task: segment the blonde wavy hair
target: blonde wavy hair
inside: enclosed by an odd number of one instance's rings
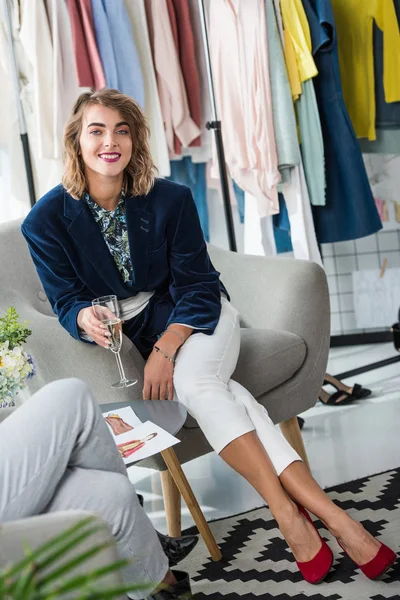
[[[133,140],[133,147],[131,159],[125,170],[124,177],[124,187],[126,195],[145,195],[149,193],[154,184],[156,170],[150,153],[149,142],[150,131],[145,116],[136,102],[130,97],[114,89],[102,89],[81,94],[74,105],[71,116],[65,128],[63,144],[64,172],[62,182],[67,192],[77,199],[82,197],[87,188],[87,182],[84,165],[80,152],[80,138],[84,113],[87,107],[97,104],[119,111],[122,119],[128,123]]]

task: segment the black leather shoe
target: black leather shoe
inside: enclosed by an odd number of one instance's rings
[[[161,533],[156,531],[164,552],[168,559],[170,567],[174,566],[188,556],[198,543],[198,537],[190,535],[178,537],[170,537]]]
[[[189,555],[198,543],[198,536],[192,536],[170,537],[161,533],[156,531],[164,552],[169,561],[169,566],[173,567]],[[137,496],[140,504],[143,508],[143,497],[139,493]]]
[[[188,600],[194,597],[191,592],[190,582],[188,574],[184,572],[178,571],[172,571],[177,580],[177,583],[150,595],[146,600]]]

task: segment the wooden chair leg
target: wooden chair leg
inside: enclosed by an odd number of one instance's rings
[[[181,495],[168,469],[160,472],[163,495],[167,521],[168,535],[175,537],[179,537],[181,534]]]
[[[188,508],[197,527],[210,553],[211,558],[215,561],[221,560],[222,556],[221,552],[210,529],[208,524],[185,475],[173,448],[169,448],[161,453],[171,475]]]
[[[286,439],[289,443],[299,455],[302,459],[306,467],[311,471],[303,440],[298,421],[296,416],[288,420],[280,423],[280,427],[282,432]]]

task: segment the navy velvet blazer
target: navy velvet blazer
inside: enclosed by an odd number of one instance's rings
[[[133,269],[133,282],[124,282],[86,202],[76,200],[66,192],[62,185],[57,186],[37,202],[22,224],[22,232],[27,241],[31,255],[45,291],[54,311],[63,327],[76,339],[80,339],[77,324],[77,315],[82,308],[89,306],[95,297],[115,294],[121,299],[133,296],[142,291],[156,291],[147,308],[129,323],[126,332],[144,355],[148,354],[158,334],[172,323],[182,323],[211,335],[219,320],[221,308],[220,295],[224,289],[208,255],[195,204],[189,188],[159,178],[147,196],[126,197],[126,216],[130,251]],[[144,338],[148,343],[142,344]]]

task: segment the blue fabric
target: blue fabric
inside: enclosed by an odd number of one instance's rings
[[[91,0],[94,17],[95,32],[106,80],[107,86],[115,88],[135,99],[141,107],[144,107],[145,98],[144,93],[144,82],[138,52],[135,44],[130,20],[123,0]],[[109,84],[108,73],[110,71],[110,80],[114,85]]]
[[[273,228],[276,247],[278,254],[288,252],[292,252],[293,250],[290,233],[290,222],[285,200],[283,194],[279,192],[278,196],[279,200],[279,213],[274,215],[273,216]]]
[[[396,128],[400,128],[400,102],[386,103],[385,98],[383,79],[383,34],[374,21],[374,59],[375,81],[376,113],[376,129]],[[394,5],[399,25],[400,27],[400,0],[394,0]],[[400,73],[397,75],[400,77]]]
[[[374,200],[358,143],[343,100],[339,69],[336,33],[333,12],[330,0],[302,0],[310,27],[314,56],[319,75],[313,79],[319,108],[325,151],[326,179],[326,206],[312,206],[315,229],[318,242],[323,243],[351,240],[370,235],[381,229],[382,225]]]
[[[124,282],[100,231],[86,202],[73,199],[61,185],[54,188],[36,203],[22,224],[22,232],[26,239],[39,276],[50,303],[62,326],[76,339],[80,339],[77,324],[77,315],[81,309],[91,305],[92,298],[113,294],[122,299],[136,295],[139,291],[156,291],[146,309],[125,324],[124,329],[143,356],[147,357],[160,332],[172,323],[182,323],[211,335],[218,322],[221,308],[220,291],[227,293],[208,255],[195,204],[188,188],[158,178],[148,196],[126,197],[126,215],[133,274],[132,281]]]
[[[244,223],[245,213],[245,192],[238,186],[234,180],[232,180],[233,186],[234,191],[237,203],[238,211],[239,215],[240,223]]]
[[[114,89],[119,89],[118,84],[118,75],[111,36],[109,28],[108,21],[104,6],[102,0],[91,0],[93,18],[96,40],[102,64],[107,87]]]
[[[189,155],[181,159],[183,160],[170,161],[171,172],[171,176],[166,179],[189,187],[193,195],[197,209],[203,233],[206,241],[209,241],[209,219],[207,201],[206,168],[206,163],[194,163]]]

